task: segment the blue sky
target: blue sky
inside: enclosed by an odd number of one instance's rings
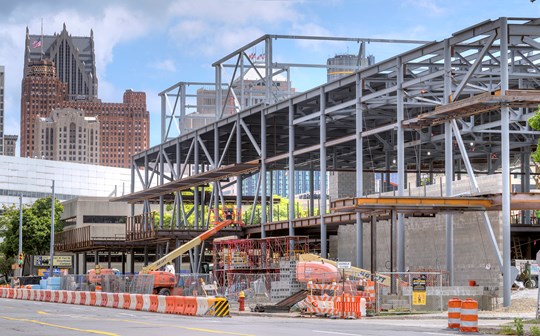
[[[20,96],[26,25],[32,34],[40,34],[42,20],[45,34],[60,32],[64,21],[71,35],[88,36],[91,28],[94,34],[99,82],[99,97],[106,102],[120,102],[124,91],[129,88],[147,93],[147,103],[151,116],[151,145],[158,145],[160,137],[160,101],[157,93],[180,81],[214,82],[213,62],[264,34],[311,35],[425,40],[442,40],[455,32],[482,21],[502,17],[538,17],[540,13],[540,1],[533,3],[528,0],[456,0],[452,1],[432,0],[289,0],[179,0],[175,1],[157,0],[50,0],[26,0],[20,1],[0,0],[0,65],[6,66],[5,134],[19,134]],[[359,47],[355,44],[309,43],[293,42],[276,47],[276,57],[281,61],[324,64],[328,57],[347,52],[356,53]],[[292,72],[292,85],[301,91],[325,82],[324,72]],[[367,51],[379,61],[415,46],[413,45],[368,44]]]

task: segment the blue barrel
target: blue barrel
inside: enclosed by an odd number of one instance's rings
[[[40,282],[40,289],[47,289],[47,279],[41,279]]]

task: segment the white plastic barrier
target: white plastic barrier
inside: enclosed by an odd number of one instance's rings
[[[80,305],[81,303],[81,293],[77,291],[73,293],[74,297],[74,304]]]
[[[24,300],[28,300],[30,290],[26,289],[21,289],[21,299]]]
[[[67,294],[67,298],[66,302],[67,304],[71,304],[74,303],[74,297],[76,292],[71,291],[67,291],[66,296]]]
[[[204,316],[208,310],[209,308],[208,302],[208,298],[204,297],[198,297],[196,298],[197,302],[197,311],[196,315],[199,316]]]
[[[106,307],[112,308],[113,307],[115,295],[118,296],[118,294],[112,293],[107,293],[107,302]]]
[[[132,310],[136,310],[137,301],[136,298],[136,294],[130,294],[130,304],[129,309]]]
[[[101,292],[97,292],[95,293],[96,295],[96,300],[94,306],[101,306],[102,298]]]
[[[150,295],[146,294],[144,294],[143,297],[143,303],[142,310],[145,311],[150,311],[150,306],[151,302],[150,299]]]
[[[158,298],[158,303],[157,312],[160,313],[165,313],[166,311],[166,296],[163,295],[159,295]]]
[[[56,302],[63,303],[65,299],[66,301],[67,299],[65,291],[61,290],[60,289],[59,294],[58,301]]]
[[[124,296],[121,292],[119,295],[118,293],[118,304],[117,308],[121,308],[120,309],[124,308]]]

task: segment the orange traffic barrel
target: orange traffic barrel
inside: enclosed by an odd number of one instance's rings
[[[478,332],[478,302],[475,300],[469,298],[461,302],[460,321],[460,332]]]
[[[448,328],[451,329],[459,329],[460,327],[461,309],[462,300],[458,298],[453,298],[448,301]]]

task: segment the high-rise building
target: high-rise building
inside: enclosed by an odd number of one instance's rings
[[[4,149],[4,84],[5,70],[4,66],[0,66],[0,155],[3,155],[5,150]]]
[[[85,117],[83,111],[70,108],[54,109],[49,117],[40,117],[36,118],[36,152],[39,153],[39,158],[58,161],[64,161],[93,164],[99,164],[99,138],[100,136],[99,123],[96,117]]]
[[[56,69],[53,62],[49,60],[38,60],[29,63],[25,72],[25,76],[22,81],[21,106],[21,116],[20,135],[21,139],[20,154],[21,157],[40,157],[40,155],[35,149],[35,119],[38,117],[48,117],[53,109],[60,108],[63,102],[67,100],[67,85],[59,80],[56,76]]]
[[[5,125],[4,121],[5,111],[4,99],[5,75],[5,67],[0,65],[0,155],[15,156],[16,140],[17,142],[18,136],[16,135],[6,135],[4,131],[4,127]]]
[[[64,25],[62,34],[51,36],[30,35],[27,30],[24,76],[22,83],[21,108],[21,145],[20,152],[22,157],[39,157],[43,155],[37,149],[37,143],[35,138],[36,118],[50,118],[54,108],[70,108],[82,110],[85,117],[97,117],[100,126],[99,145],[100,143],[98,164],[117,167],[129,167],[131,163],[131,156],[149,147],[149,113],[146,109],[146,96],[144,92],[125,91],[122,103],[106,103],[97,98],[97,78],[95,74],[95,62],[93,37],[73,37],[68,34]]]
[[[67,92],[69,100],[86,100],[90,101],[98,99],[98,80],[96,74],[95,56],[94,49],[93,30],[90,31],[90,37],[72,36],[67,32],[65,23],[60,34],[50,35],[30,35],[27,27],[26,34],[24,68],[24,78],[31,71],[29,66],[33,61],[37,61],[45,59],[51,60],[55,65],[58,77],[60,81],[67,84]]]

